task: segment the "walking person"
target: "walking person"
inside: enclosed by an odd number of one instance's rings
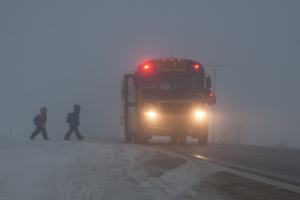
[[[31,133],[30,139],[35,139],[35,138],[41,131],[44,140],[49,140],[48,135],[47,137],[47,132],[45,126],[46,128],[47,113],[47,109],[48,108],[44,107],[40,109],[41,114],[36,116],[34,119],[34,123],[36,126],[36,128],[32,134]]]
[[[70,123],[68,132],[66,134],[64,138],[64,140],[70,140],[70,137],[73,132],[75,132],[77,139],[81,141],[84,137],[83,135],[82,137],[78,129],[79,124],[80,124],[79,119],[80,109],[82,107],[77,104],[73,106],[74,111],[73,113],[69,113],[67,119],[67,123]]]

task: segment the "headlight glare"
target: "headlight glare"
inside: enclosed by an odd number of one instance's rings
[[[206,114],[206,112],[201,111],[197,111],[195,115],[197,117],[201,118],[205,116]]]
[[[155,112],[145,112],[145,116],[146,115],[149,117],[156,117],[157,116]]]

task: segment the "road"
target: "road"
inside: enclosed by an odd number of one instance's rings
[[[150,146],[180,154],[192,158],[194,162],[198,159],[206,160],[217,164],[263,176],[269,178],[292,184],[300,186],[300,149],[294,149],[278,147],[269,147],[245,145],[213,144],[210,143],[206,146],[199,146],[195,140],[195,142],[191,141],[184,145],[172,145],[168,140],[161,141],[157,139],[150,142]]]

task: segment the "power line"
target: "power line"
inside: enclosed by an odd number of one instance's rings
[[[216,94],[216,68],[219,67],[225,67],[226,65],[210,64],[208,65],[203,65],[206,67],[213,67],[213,94]],[[213,106],[212,119],[212,141],[214,144],[215,136],[215,106]]]

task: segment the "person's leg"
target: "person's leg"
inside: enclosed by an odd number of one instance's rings
[[[49,139],[47,135],[47,132],[44,126],[42,126],[41,131],[42,135],[44,140],[48,140]]]
[[[66,140],[68,140],[74,130],[70,127],[64,138]]]
[[[33,132],[30,137],[30,139],[35,139],[35,137],[39,134],[40,130],[40,127],[36,126],[36,128]]]
[[[78,140],[82,140],[83,138],[80,133],[77,127],[76,129],[75,127],[74,131]]]

